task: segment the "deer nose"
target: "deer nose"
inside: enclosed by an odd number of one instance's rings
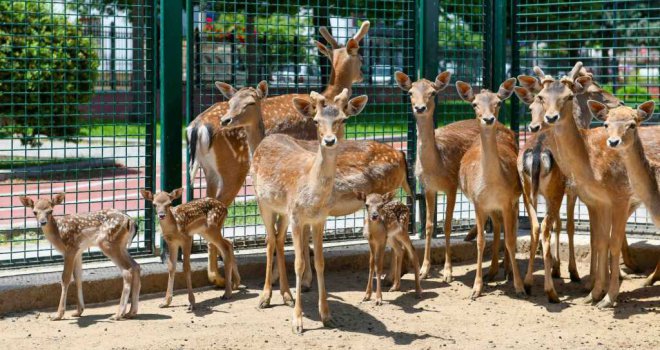
[[[222,126],[227,126],[232,123],[232,118],[223,118],[221,121]]]
[[[534,133],[538,132],[541,128],[541,125],[539,124],[530,124],[529,126],[529,130]]]
[[[424,113],[427,109],[427,107],[425,106],[414,106],[415,112],[418,113]]]
[[[618,146],[621,142],[621,140],[617,138],[618,139],[614,139],[610,138],[609,140],[608,138],[608,145],[609,147],[614,148]]]
[[[46,220],[42,220],[41,222],[40,220],[40,225],[43,226],[44,226],[48,223],[47,222]]]
[[[159,220],[160,218],[161,220],[165,218],[166,217],[165,213],[158,213]]]
[[[546,122],[551,124],[556,122],[559,118],[559,114],[556,114],[551,116],[549,115],[545,115],[545,118]]]
[[[336,141],[336,137],[335,136],[331,136],[329,137],[324,137],[323,140],[325,146],[331,147],[335,145]]]
[[[482,117],[482,121],[486,124],[488,125],[492,125],[494,123],[495,119],[495,117],[491,115],[490,116],[486,116]]]
[[[378,213],[371,213],[371,220],[373,221],[377,221],[379,217]]]

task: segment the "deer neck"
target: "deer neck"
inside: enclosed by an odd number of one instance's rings
[[[331,76],[325,89],[322,94],[327,99],[333,99],[342,92],[345,88],[349,90],[349,97],[352,93],[352,84],[353,84],[352,80],[342,77],[338,77],[332,69]]]
[[[558,161],[562,170],[570,176],[574,177],[577,182],[592,183],[595,178],[590,162],[588,147],[582,134],[578,128],[575,120],[573,117],[573,105],[568,103],[563,106],[560,113],[565,122],[557,124],[553,128],[555,141],[555,145],[557,149]]]
[[[656,222],[656,224],[660,224],[660,208],[660,190],[653,169],[649,163],[644,151],[641,140],[636,133],[632,145],[623,152],[623,161],[626,168],[631,186],[635,194],[645,205]]]
[[[166,215],[164,219],[160,220],[159,220],[163,234],[168,235],[175,235],[178,230],[178,225],[174,216],[173,211],[177,209],[175,208],[171,208],[171,209],[166,211]]]
[[[62,240],[60,234],[58,226],[58,220],[54,218],[48,221],[46,225],[42,226],[42,230],[48,241],[50,241],[52,245],[54,245],[57,250],[63,251],[64,245]]]
[[[502,173],[496,135],[497,135],[497,130],[495,126],[486,128],[481,127],[480,134],[481,148],[481,166],[484,171],[484,176],[495,176],[499,177]]]
[[[434,120],[433,119],[434,107],[431,107],[424,116],[420,116],[416,117],[418,145],[418,157],[424,168],[435,167],[439,165],[440,161],[435,140]]]
[[[254,122],[246,128],[247,134],[247,140],[249,149],[250,159],[251,159],[257,147],[261,142],[265,136],[265,128],[262,116],[260,112],[257,119],[256,117]]]
[[[318,150],[308,176],[311,192],[318,194],[323,198],[328,198],[333,189],[336,170],[337,148],[329,149],[328,148],[319,146],[319,150]]]

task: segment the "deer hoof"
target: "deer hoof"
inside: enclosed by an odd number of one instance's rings
[[[598,308],[601,309],[613,308],[614,307],[614,303],[609,296],[610,295],[606,295],[597,305]]]

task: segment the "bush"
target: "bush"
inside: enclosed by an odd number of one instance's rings
[[[70,138],[78,134],[77,117],[79,104],[88,102],[92,97],[95,81],[97,77],[98,60],[90,39],[84,37],[80,26],[67,22],[66,17],[53,13],[52,5],[31,1],[0,1],[0,67],[0,106],[1,126],[9,126],[12,133],[22,134],[24,140],[34,145],[33,135],[40,134],[56,137]]]
[[[614,94],[618,98],[628,105],[633,106],[651,100],[651,96],[646,88],[640,86],[634,85],[625,85],[618,88]],[[612,93],[613,90],[611,85],[608,84],[602,87],[605,91]]]

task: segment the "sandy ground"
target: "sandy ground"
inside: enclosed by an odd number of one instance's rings
[[[449,284],[440,281],[437,268],[431,279],[422,281],[423,299],[414,299],[412,275],[408,274],[402,284],[403,292],[385,292],[383,306],[376,306],[374,302],[361,302],[366,281],[366,272],[332,273],[326,275],[329,288],[329,304],[339,329],[324,329],[319,319],[316,288],[304,295],[305,331],[301,336],[292,334],[290,324],[293,309],[282,305],[278,290],[274,290],[271,309],[256,309],[260,281],[243,277],[248,289],[241,291],[228,301],[220,300],[222,291],[210,288],[196,289],[197,309],[191,313],[186,311],[187,297],[179,291],[169,309],[157,308],[162,294],[142,296],[139,318],[114,322],[107,319],[115,310],[116,302],[87,306],[84,317],[76,319],[70,316],[75,306],[70,305],[65,320],[54,322],[48,320],[49,310],[9,315],[0,319],[3,349],[24,349],[28,348],[133,349],[225,348],[230,349],[291,349],[295,348],[388,349],[398,345],[413,349],[461,348],[483,349],[488,348],[590,349],[603,348],[660,349],[660,285],[641,289],[642,276],[634,275],[623,283],[618,307],[614,310],[601,311],[590,305],[583,305],[579,300],[586,294],[581,287],[567,279],[555,280],[562,304],[548,304],[543,293],[541,272],[537,270],[533,295],[527,299],[514,299],[512,283],[499,279],[486,285],[483,296],[474,301],[468,299],[473,281],[475,264],[454,267],[455,280]],[[583,275],[588,272],[588,265],[581,261],[578,268]],[[566,264],[562,264],[562,274],[567,277]],[[518,262],[523,270],[525,259]]]

